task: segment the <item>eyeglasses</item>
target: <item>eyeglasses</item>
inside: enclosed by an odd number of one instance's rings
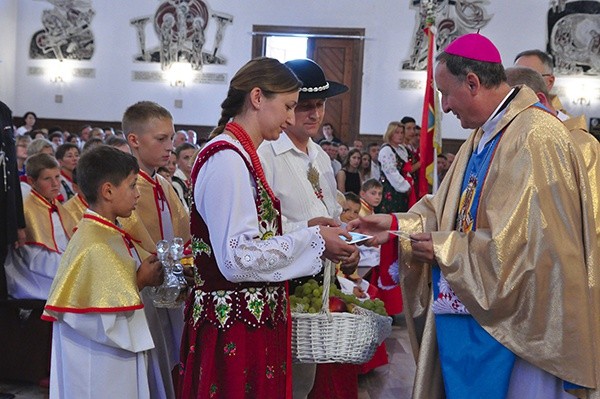
[[[541,74],[542,78],[543,77],[553,76],[553,74],[549,73],[545,73],[547,74]]]

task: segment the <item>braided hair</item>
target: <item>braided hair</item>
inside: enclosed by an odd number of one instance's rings
[[[265,96],[265,97],[270,98],[278,93],[287,93],[299,90],[302,84],[294,73],[286,66],[275,59],[263,57],[253,59],[244,65],[232,78],[226,99],[222,102],[221,106],[222,112],[216,128],[210,134],[211,138],[223,133],[226,125],[231,119],[242,112],[245,103],[246,97],[254,88],[260,88]]]

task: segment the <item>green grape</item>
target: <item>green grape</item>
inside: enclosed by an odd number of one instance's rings
[[[312,294],[315,297],[320,297],[320,296],[322,292],[320,292],[318,288],[314,288],[316,289],[313,289]]]
[[[308,280],[307,284],[311,284],[318,285],[318,283],[314,278],[313,280],[312,278]]]
[[[299,297],[302,296],[303,292],[303,290],[302,286],[297,286],[294,291],[294,295]]]
[[[313,307],[309,307],[308,309],[308,313],[317,313],[317,310]]]
[[[305,284],[303,287],[303,292],[304,296],[308,296],[312,294],[313,289],[310,284]]]
[[[322,308],[322,300],[320,299],[313,299],[311,302],[312,307],[319,310]]]

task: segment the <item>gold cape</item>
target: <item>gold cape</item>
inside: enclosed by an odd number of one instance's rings
[[[600,142],[591,134],[587,130],[585,116],[581,115],[578,117],[573,117],[568,119],[563,122],[572,135],[582,154],[584,163],[588,174],[591,189],[590,193],[595,216],[600,215]],[[600,219],[597,219],[596,228],[597,235],[600,243]]]
[[[55,206],[68,240],[72,235],[77,222],[64,208],[56,199],[52,204],[33,189],[24,199],[24,206],[23,206],[26,224],[26,236],[25,245],[36,245],[44,247],[50,251],[60,253],[54,238],[51,212]]]
[[[519,357],[564,380],[587,387],[598,388],[600,314],[598,310],[600,299],[598,292],[599,254],[588,178],[581,154],[572,137],[560,121],[537,107],[530,107],[539,100],[530,88],[522,87],[495,128],[494,135],[505,128],[481,191],[476,231],[465,233],[454,231],[463,178],[468,162],[482,135],[482,129],[475,130],[461,148],[435,196],[425,196],[405,214],[398,214],[399,229],[408,232],[431,232],[436,260],[453,290],[480,325],[497,340]],[[432,310],[431,267],[411,261],[410,241],[400,240],[403,258],[402,282],[405,309],[414,353],[418,360],[413,395],[415,399],[443,398],[444,393]],[[596,389],[571,392],[586,398],[599,398],[600,394]]]
[[[360,200],[361,206],[360,210],[359,211],[359,216],[362,217],[366,216],[371,215],[374,213],[374,208],[372,207],[361,198]]]
[[[559,98],[557,95],[551,94],[549,99],[551,104],[554,109],[559,111],[570,117],[571,117],[571,114],[566,111]]]
[[[76,221],[80,221],[82,219],[83,215],[89,206],[87,202],[78,194],[76,195],[63,204],[63,206],[71,215]]]
[[[88,212],[80,222],[63,256],[52,285],[42,318],[46,320],[56,320],[58,313],[122,312],[143,308],[136,281],[136,263],[130,251],[136,251],[136,247],[130,248],[126,233],[111,222],[97,214]],[[144,258],[146,254],[139,253],[140,259]]]
[[[140,192],[140,196],[136,209],[129,218],[119,219],[125,231],[126,231],[137,240],[141,241],[141,245],[147,252],[156,253],[156,243],[163,239],[160,221],[161,215],[157,198],[159,184],[164,193],[170,210],[174,233],[175,237],[181,237],[187,243],[190,239],[190,219],[174,189],[168,181],[158,174],[155,174],[154,178],[140,170],[137,186]]]

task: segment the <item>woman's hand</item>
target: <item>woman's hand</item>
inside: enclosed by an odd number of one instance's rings
[[[338,227],[329,227],[321,226],[320,231],[321,235],[325,242],[325,249],[323,256],[335,263],[337,263],[343,260],[350,258],[357,249],[354,245],[349,244],[340,237],[340,235],[345,237],[351,240],[351,236],[343,229]]]

